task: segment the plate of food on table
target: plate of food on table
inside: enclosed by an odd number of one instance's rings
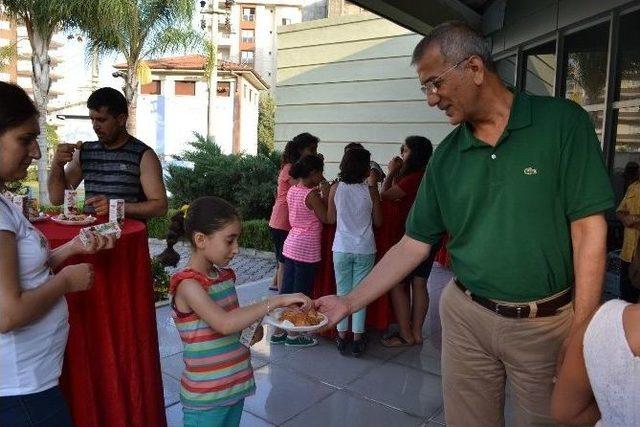
[[[57,224],[66,225],[78,226],[87,225],[91,224],[96,221],[96,217],[87,214],[79,213],[69,213],[62,213],[58,215],[50,217],[50,219]]]
[[[308,311],[304,311],[298,308],[286,307],[272,310],[265,318],[265,322],[271,325],[281,329],[293,332],[309,332],[316,331],[324,327],[328,322],[327,317],[323,314],[318,312],[313,308]]]

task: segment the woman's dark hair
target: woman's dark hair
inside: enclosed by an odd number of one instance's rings
[[[207,196],[195,199],[189,206],[185,213],[182,209],[172,217],[170,227],[166,237],[167,247],[157,258],[164,266],[177,266],[180,256],[173,247],[182,236],[186,235],[193,246],[193,237],[194,233],[199,232],[209,235],[221,229],[234,220],[240,220],[240,216],[236,209],[228,202],[220,198],[213,196]]]
[[[16,85],[3,82],[0,82],[0,135],[4,134],[8,130],[19,126],[28,120],[39,115],[39,113],[33,102],[22,88]]]
[[[345,152],[352,149],[364,149],[364,147],[361,143],[355,142],[350,142],[352,143],[348,143],[344,148],[344,152]]]
[[[114,117],[116,117],[122,114],[128,115],[128,107],[126,99],[120,91],[110,87],[103,87],[93,92],[89,97],[87,101],[87,108],[93,110],[97,111],[102,107],[107,107],[108,112]]]
[[[352,184],[361,183],[366,179],[370,172],[370,160],[371,156],[369,151],[362,148],[355,148],[353,149],[346,150],[340,164],[340,171],[338,175],[339,180],[347,184]]]
[[[311,154],[303,157],[294,163],[289,173],[291,177],[295,179],[306,178],[314,171],[318,171],[322,172],[324,167],[324,161],[322,157],[316,154]]]
[[[433,148],[430,140],[422,136],[410,136],[405,139],[405,145],[410,151],[410,156],[404,163],[398,175],[402,177],[415,172],[421,171],[425,169],[429,161],[433,151]]]
[[[291,141],[287,142],[281,157],[281,163],[280,168],[287,164],[295,164],[300,158],[302,153],[307,147],[315,145],[317,146],[320,140],[315,136],[305,132],[294,137]]]

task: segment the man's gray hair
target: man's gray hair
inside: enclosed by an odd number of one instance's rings
[[[422,58],[427,48],[432,45],[437,45],[445,59],[448,63],[455,64],[473,55],[480,57],[488,70],[495,71],[495,66],[491,57],[491,50],[489,44],[483,36],[478,32],[465,23],[457,21],[452,21],[438,25],[416,45],[413,52],[411,65],[416,65]]]

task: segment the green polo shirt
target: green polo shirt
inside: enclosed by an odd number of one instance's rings
[[[451,234],[448,246],[454,274],[471,292],[484,297],[511,302],[531,301],[543,298],[565,289],[573,284],[573,270],[570,222],[614,207],[613,194],[603,160],[599,142],[587,113],[575,103],[567,100],[516,93],[507,126],[497,145],[493,147],[475,138],[468,124],[464,123],[452,131],[436,149],[423,178],[413,207],[407,219],[406,234],[414,239],[431,244],[437,243],[444,233]]]

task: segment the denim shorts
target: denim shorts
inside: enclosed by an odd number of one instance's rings
[[[57,386],[41,392],[30,394],[11,396],[4,396],[0,397],[0,426],[5,427],[73,427],[73,422],[67,404],[58,386]]]

